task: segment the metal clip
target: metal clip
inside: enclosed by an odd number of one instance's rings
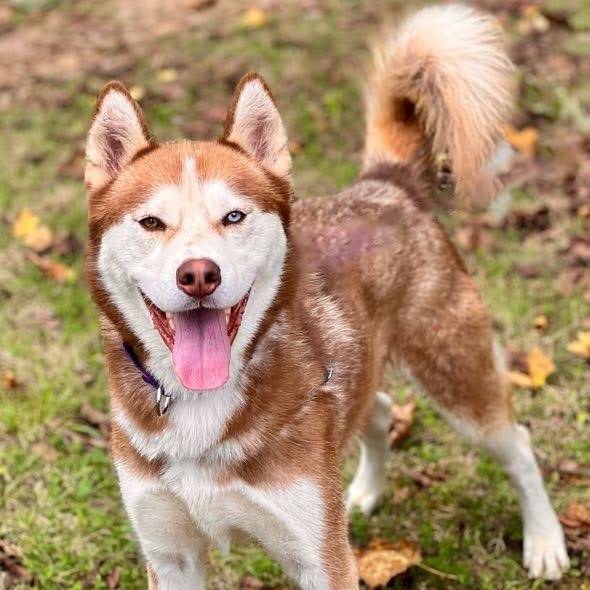
[[[168,410],[170,406],[171,402],[171,395],[167,395],[163,390],[162,386],[160,385],[157,390],[156,397],[156,402],[155,409],[158,416],[163,416]]]

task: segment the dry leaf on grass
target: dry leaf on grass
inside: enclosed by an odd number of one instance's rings
[[[449,474],[432,465],[429,465],[422,469],[414,471],[410,473],[410,477],[415,484],[422,488],[427,488],[437,483],[446,482],[449,478]]]
[[[0,572],[6,572],[8,579],[6,581],[8,588],[15,586],[19,583],[26,583],[32,581],[32,576],[22,564],[22,553],[19,547],[8,541],[0,538]]]
[[[244,12],[242,16],[241,21],[242,26],[246,27],[251,29],[260,28],[266,25],[268,21],[268,15],[263,9],[256,7],[252,7]]]
[[[506,125],[504,128],[504,135],[507,141],[511,144],[513,148],[526,155],[531,156],[535,155],[539,135],[537,130],[532,127],[526,127],[520,130],[517,129],[510,125]]]
[[[53,242],[53,233],[49,227],[41,223],[40,218],[28,209],[22,209],[18,215],[12,226],[12,235],[29,248],[38,253],[44,252],[50,248]]]
[[[549,321],[546,315],[537,315],[533,320],[533,324],[534,328],[540,331],[544,330],[548,327]]]
[[[51,259],[42,257],[31,251],[28,256],[31,261],[49,278],[59,283],[72,282],[76,279],[76,274],[74,270],[60,262],[55,261]]]
[[[398,446],[407,438],[412,426],[414,418],[414,412],[416,405],[415,401],[411,401],[401,405],[393,404],[391,411],[392,419],[391,429],[388,437],[389,443],[391,447]]]
[[[120,580],[122,572],[121,567],[117,566],[114,570],[109,573],[107,577],[107,586],[108,590],[117,590],[120,586]]]
[[[18,379],[14,371],[8,369],[4,370],[0,376],[0,382],[2,385],[3,389],[8,390],[14,390],[18,388],[21,384]]]
[[[567,349],[570,353],[590,361],[590,332],[586,331],[578,331],[576,340],[569,343]]]
[[[519,370],[512,370],[507,372],[508,379],[510,383],[518,387],[525,388],[538,389],[545,385],[548,377],[555,372],[556,368],[551,358],[538,347],[534,347],[526,356],[526,372]]]
[[[376,540],[371,542],[366,550],[361,551],[357,558],[357,562],[359,579],[365,583],[371,589],[387,585],[391,579],[403,573],[421,561],[421,553],[416,544],[410,541],[402,541],[395,543],[389,543],[385,541]]]
[[[39,441],[31,445],[32,452],[44,461],[48,463],[54,463],[58,459],[59,455],[55,448],[45,441]]]
[[[559,518],[564,528],[564,532],[567,540],[568,547],[575,551],[586,551],[590,550],[590,511],[582,504],[573,502],[560,514]]]
[[[96,428],[107,438],[110,434],[110,419],[108,415],[94,407],[88,402],[84,402],[80,408],[79,413],[80,418],[81,418],[90,425]]]

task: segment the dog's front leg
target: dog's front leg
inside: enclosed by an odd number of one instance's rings
[[[119,465],[118,472],[122,495],[128,513],[137,535],[147,563],[149,590],[205,590],[205,576],[203,568],[203,556],[206,546],[189,514],[185,504],[178,498],[163,488],[156,478],[139,477]]]
[[[264,516],[253,518],[248,525],[249,532],[260,540],[264,547],[281,565],[287,575],[293,579],[301,590],[358,590],[358,580],[355,562],[348,540],[347,520],[342,499],[339,471],[335,465],[333,469],[323,469],[319,467],[313,476],[300,476],[290,484],[254,490],[251,494],[255,504],[263,509]],[[318,478],[317,473],[323,474]]]

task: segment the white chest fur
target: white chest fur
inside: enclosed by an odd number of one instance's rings
[[[321,494],[317,485],[308,478],[283,484],[252,486],[238,480],[220,483],[220,468],[199,466],[195,461],[178,461],[171,464],[158,480],[138,478],[119,464],[118,469],[123,498],[147,559],[157,568],[159,563],[166,568],[168,579],[175,579],[178,588],[202,588],[204,578],[199,561],[199,555],[208,544],[213,543],[224,549],[228,548],[232,537],[237,532],[242,532],[259,541],[273,557],[281,563],[286,572],[305,588],[326,588],[327,580],[323,562],[322,548],[324,540],[324,508]],[[170,576],[170,568],[179,563],[175,576]]]

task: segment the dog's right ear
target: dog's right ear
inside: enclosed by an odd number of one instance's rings
[[[86,157],[85,180],[86,185],[92,192],[101,189],[116,176],[125,165],[139,152],[154,145],[146,126],[141,109],[124,85],[116,80],[106,85],[98,97],[86,144]]]

